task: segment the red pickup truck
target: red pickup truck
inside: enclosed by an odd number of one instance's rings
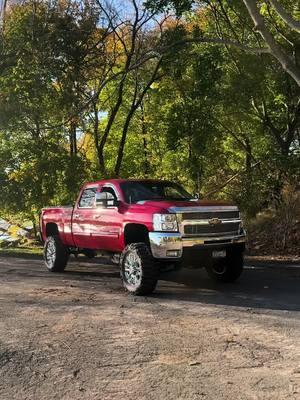
[[[245,248],[245,233],[238,208],[234,205],[222,202],[199,200],[191,195],[176,183],[158,180],[135,180],[111,179],[84,184],[73,207],[51,207],[42,209],[41,222],[41,231],[44,242],[44,258],[47,269],[54,272],[64,272],[70,254],[83,253],[90,257],[98,252],[110,254],[120,264],[121,276],[124,286],[129,292],[139,295],[150,294],[155,288],[160,272],[170,266],[205,267],[212,278],[219,281],[232,282],[239,277],[243,269],[243,252]]]

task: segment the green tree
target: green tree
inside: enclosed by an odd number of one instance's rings
[[[79,103],[85,101],[82,91],[85,85],[84,81],[87,73],[86,63],[91,60],[93,55],[87,48],[95,44],[94,36],[97,20],[93,9],[79,10],[75,3],[72,7],[30,1],[22,5],[14,7],[6,19],[2,47],[5,54],[10,55],[10,64],[0,76],[0,127],[2,143],[2,154],[10,154],[4,157],[1,165],[4,190],[6,194],[1,201],[2,208],[22,211],[32,216],[37,214],[42,206],[58,201],[71,201],[74,191],[88,175],[85,157],[77,151],[76,128],[74,131],[74,120],[77,124],[81,114],[76,114]]]
[[[205,8],[214,15],[216,26],[224,17],[229,29],[230,33],[226,38],[219,31],[213,36],[202,36],[186,40],[186,43],[192,42],[214,42],[225,45],[233,46],[251,53],[264,54],[270,54],[278,61],[281,66],[292,78],[300,87],[300,79],[299,56],[298,52],[299,46],[299,37],[300,29],[298,20],[299,18],[299,7],[291,0],[285,0],[283,5],[276,0],[269,0],[259,3],[255,0],[243,0],[244,5],[244,9],[241,9],[241,2],[236,2],[225,0],[207,0],[203,1],[187,0],[164,0],[158,1],[149,0],[145,2],[149,8],[158,10],[174,8],[180,16],[184,11],[191,11],[193,5],[198,5]],[[247,25],[252,27],[252,34],[247,36],[246,40],[244,36],[238,36],[233,28],[234,22],[237,16],[246,22]],[[230,14],[225,12],[226,7],[234,11],[234,16],[230,16]]]

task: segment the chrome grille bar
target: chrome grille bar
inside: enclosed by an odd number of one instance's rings
[[[235,206],[208,206],[206,207],[173,207],[168,210],[171,212],[176,212],[179,225],[179,230],[183,237],[189,238],[194,237],[223,237],[234,236],[240,234],[241,223],[240,214],[238,208]]]

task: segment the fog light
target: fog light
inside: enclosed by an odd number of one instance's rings
[[[180,251],[178,250],[168,250],[167,252],[167,256],[170,257],[179,257],[180,253]]]

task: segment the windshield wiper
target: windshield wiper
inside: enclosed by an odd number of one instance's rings
[[[152,197],[150,198],[144,199],[140,199],[136,202],[144,201],[148,201],[159,200],[165,200],[165,198],[163,197]]]
[[[174,201],[181,201],[190,200],[193,198],[189,197],[178,198],[168,197],[154,197],[150,198],[144,199],[139,199],[136,203],[143,201],[163,201],[167,200]]]

